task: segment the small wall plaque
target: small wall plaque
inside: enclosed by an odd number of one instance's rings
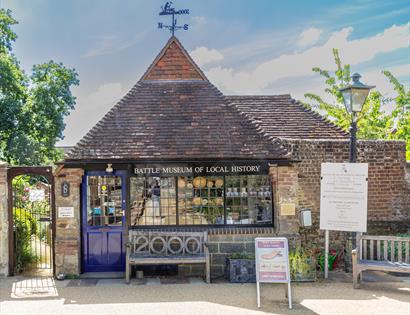
[[[288,215],[295,215],[295,208],[296,208],[294,203],[284,203],[280,205],[280,214],[281,216]]]
[[[70,186],[69,182],[65,181],[61,184],[61,193],[62,197],[69,197],[70,195]]]
[[[74,207],[58,207],[58,217],[61,218],[74,218]]]

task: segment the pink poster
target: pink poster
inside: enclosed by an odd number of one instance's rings
[[[289,282],[288,250],[287,238],[257,238],[255,241],[256,267],[257,271],[257,281],[262,282],[276,282],[283,283]]]

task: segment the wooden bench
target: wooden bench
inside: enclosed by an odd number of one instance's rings
[[[409,251],[410,237],[378,236],[361,235],[358,239],[358,247],[352,251],[353,281],[354,288],[359,288],[360,285],[361,273],[366,270],[371,270],[389,272],[395,272],[410,273],[410,262]]]
[[[126,244],[127,248],[126,257],[126,283],[130,282],[131,265],[146,265],[179,264],[204,264],[204,270],[206,282],[210,284],[210,257],[207,242],[207,232],[158,231],[142,230],[129,230],[129,238]]]

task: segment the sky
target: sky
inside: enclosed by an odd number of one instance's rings
[[[317,0],[313,1],[299,0],[280,1],[276,0],[208,0],[204,1],[173,0],[173,6],[177,9],[190,9],[190,15],[178,16],[178,24],[189,24],[189,31],[179,30],[176,35],[212,83],[225,94],[291,94],[294,99],[304,100],[304,94],[310,92],[324,96],[324,80],[312,71],[313,66],[332,71],[336,70],[331,49],[338,47],[343,64],[350,64],[352,73],[359,72],[362,76],[362,82],[373,85],[386,96],[394,96],[388,80],[381,74],[381,70],[390,70],[406,87],[410,86],[410,1],[362,0],[351,1]],[[76,109],[65,119],[64,139],[58,145],[71,146],[81,139],[97,122],[140,78],[170,37],[169,31],[157,29],[158,22],[169,23],[171,18],[158,15],[165,1],[149,0],[69,0],[0,0],[0,6],[12,10],[14,17],[20,22],[13,29],[19,35],[13,50],[25,71],[30,74],[33,65],[53,60],[75,69],[79,73],[80,85],[72,90],[77,99]]]

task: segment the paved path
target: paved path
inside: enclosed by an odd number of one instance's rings
[[[216,315],[245,314],[253,315],[262,314],[344,314],[376,315],[381,314],[410,315],[410,282],[392,280],[385,282],[368,282],[363,284],[361,290],[353,290],[350,280],[340,277],[337,281],[293,284],[294,309],[289,311],[285,298],[285,287],[281,285],[262,285],[262,309],[256,308],[256,291],[255,284],[204,283],[201,279],[192,279],[180,281],[168,279],[164,280],[152,278],[147,281],[134,281],[127,286],[122,279],[102,280],[90,279],[55,281],[51,278],[16,278],[0,279],[0,315],[17,315],[21,314],[36,315],[79,314],[83,315],[92,314],[104,315],[109,314],[148,314],[152,315],[161,314],[179,315],[208,314]],[[369,281],[376,278],[369,277]]]

